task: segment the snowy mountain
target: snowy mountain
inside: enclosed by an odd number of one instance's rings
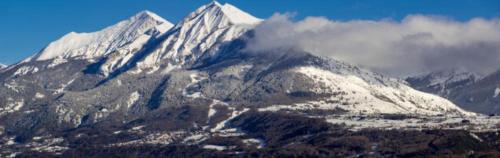
[[[32,57],[27,61],[39,61],[55,59],[66,59],[70,58],[85,59],[92,59],[101,57],[108,54],[129,43],[137,40],[141,40],[158,32],[161,33],[166,31],[172,27],[172,24],[155,14],[148,11],[143,11],[127,20],[119,22],[118,24],[114,25],[97,32],[89,33],[80,33],[72,32],[64,36],[58,40],[51,43],[39,53]]]
[[[169,30],[174,25],[154,13],[147,11],[143,11],[131,17],[112,26],[106,28],[100,31],[89,33],[80,33],[72,32],[51,43],[40,52],[18,64],[40,62],[45,62],[44,66],[32,67],[26,67],[24,71],[20,74],[34,73],[40,70],[54,67],[72,60],[87,60],[91,62],[102,60],[108,60],[101,66],[101,71],[104,75],[108,75],[112,71],[126,64],[133,56],[139,50],[150,40],[156,36]]]
[[[426,92],[439,95],[445,97],[446,97],[453,91],[464,87],[474,83],[476,80],[481,79],[479,75],[469,72],[462,70],[455,69],[451,70],[444,70],[436,72],[433,72],[426,74],[414,77],[410,77],[406,79],[409,84],[416,89]]]
[[[165,33],[165,39],[162,40],[156,49],[149,54],[138,64],[141,69],[150,68],[154,71],[160,68],[167,72],[172,69],[189,65],[204,59],[217,56],[218,48],[223,44],[237,38],[256,25],[260,23],[261,20],[252,16],[229,4],[222,5],[215,1],[197,9],[196,11],[190,14],[177,24],[170,31]]]
[[[127,115],[141,115],[149,111],[204,100],[208,102],[220,102],[227,99],[223,104],[255,106],[262,108],[272,108],[276,106],[287,105],[293,106],[318,104],[320,110],[342,109],[355,113],[377,114],[390,113],[417,115],[474,115],[460,109],[445,99],[411,89],[401,81],[370,72],[339,61],[312,56],[308,53],[289,50],[285,53],[270,52],[265,54],[244,52],[245,33],[261,21],[229,4],[221,5],[215,1],[196,10],[168,31],[169,23],[150,12],[142,12],[131,18],[98,32],[87,34],[70,34],[51,44],[40,53],[2,74],[5,89],[2,101],[5,105],[22,105],[47,104],[55,106],[53,113],[59,121],[75,128],[85,122],[94,123],[116,114]],[[16,110],[4,112],[6,114],[31,109],[30,106]],[[282,97],[284,101],[277,101],[272,97]],[[105,73],[113,76],[98,75]],[[199,69],[194,65],[202,65]],[[301,100],[292,102],[286,100]]]
[[[0,69],[3,69],[7,67],[8,66],[0,63]]]
[[[462,108],[472,111],[485,114],[500,114],[500,103],[498,95],[500,91],[498,72],[493,73],[489,75],[482,76],[469,72],[457,70],[452,70],[448,71],[441,71],[415,77],[411,77],[406,79],[410,86],[418,90],[439,95],[450,100]]]
[[[252,37],[250,31],[262,21],[229,4],[221,5],[216,1],[199,8],[174,26],[151,12],[142,12],[133,17],[98,32],[81,34],[71,33],[52,43],[36,55],[0,73],[0,142],[10,143],[9,148],[42,151],[46,145],[50,152],[62,152],[69,149],[71,141],[105,137],[111,139],[93,140],[108,146],[125,146],[146,143],[176,143],[188,145],[198,145],[207,140],[223,135],[250,137],[255,144],[259,144],[258,139],[246,133],[238,133],[240,128],[231,126],[231,122],[253,113],[300,114],[301,118],[320,118],[325,120],[340,113],[344,116],[364,116],[375,117],[391,115],[422,118],[429,121],[431,117],[462,118],[475,117],[475,113],[465,111],[444,98],[412,89],[404,81],[383,76],[337,60],[315,56],[307,52],[292,50],[277,50],[259,53],[247,52],[246,43]],[[89,128],[99,129],[99,134],[88,133]],[[33,143],[41,139],[56,143]],[[208,149],[220,149],[220,147],[209,144]]]
[[[500,90],[500,71],[497,71],[480,79],[473,83],[465,86],[461,88],[455,90],[451,92],[448,98],[456,103],[456,104],[461,106],[462,108],[481,113],[488,114],[500,114],[500,96],[499,98]]]

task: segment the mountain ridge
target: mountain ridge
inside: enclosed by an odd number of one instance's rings
[[[443,70],[413,77],[409,77],[405,79],[411,86],[423,91],[439,95],[444,97],[448,96],[450,92],[454,89],[460,88],[474,83],[482,78],[480,75],[462,70],[454,69],[449,70]]]
[[[250,15],[228,4],[222,5],[215,1],[200,7],[191,13],[178,23],[168,32],[169,36],[160,43],[160,48],[149,54],[141,61],[139,62],[142,67],[141,69],[148,68],[153,69],[149,72],[154,72],[162,66],[166,73],[170,70],[192,64],[204,56],[215,56],[216,48],[218,44],[236,39],[261,21],[261,20]],[[231,21],[233,16],[241,16],[242,19],[238,22]],[[162,63],[163,60],[169,60],[169,63]]]
[[[107,27],[100,31],[88,33],[82,33],[70,32],[59,39],[51,43],[45,48],[42,51],[27,59],[24,61],[40,61],[49,60],[57,58],[72,58],[89,59],[103,56],[108,54],[127,43],[135,40],[141,36],[148,34],[147,31],[155,31],[164,32],[171,28],[174,25],[157,15],[149,11],[142,11],[131,17],[114,25]]]
[[[462,70],[450,70],[446,71],[440,71],[414,77],[410,77],[406,79],[410,86],[418,90],[438,95],[448,99],[464,109],[484,114],[492,115],[499,114],[500,110],[497,90],[499,86],[498,80],[499,76],[499,71],[486,75],[480,75]]]

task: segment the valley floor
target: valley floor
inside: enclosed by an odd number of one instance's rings
[[[174,131],[150,128],[145,125],[136,125],[118,129],[105,129],[95,126],[81,128],[54,135],[37,136],[26,142],[17,142],[15,138],[3,138],[1,157],[174,157],[441,157],[445,156],[460,157],[500,157],[500,136],[497,129],[500,121],[499,117],[489,117],[483,116],[464,118],[453,117],[449,118],[442,116],[420,118],[416,117],[396,115],[365,116],[342,114],[329,116],[325,118],[313,117],[309,111],[307,115],[296,111],[262,112],[246,109],[225,120],[218,124]]]

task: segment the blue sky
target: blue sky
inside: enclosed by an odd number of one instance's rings
[[[149,10],[158,14],[174,24],[192,11],[204,4],[210,2],[209,0],[70,0],[0,0],[0,18],[2,22],[0,26],[0,63],[12,64],[37,52],[50,42],[55,40],[67,33],[72,31],[81,32],[89,32],[96,31],[125,19],[142,10]],[[373,20],[389,18],[399,20],[410,14],[416,14],[444,16],[463,21],[476,17],[490,18],[500,18],[500,0],[494,0],[289,0],[285,1],[281,0],[218,0],[222,3],[228,2],[260,18],[266,18],[277,12],[294,12],[298,14],[295,18],[300,19],[306,16],[322,16],[332,19],[346,21],[356,19],[364,19]]]

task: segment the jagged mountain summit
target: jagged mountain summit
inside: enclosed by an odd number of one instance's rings
[[[247,52],[246,43],[252,36],[252,29],[262,21],[229,4],[221,5],[216,1],[199,8],[174,26],[151,12],[142,12],[129,19],[97,32],[81,34],[72,33],[52,43],[38,54],[0,72],[0,140],[10,144],[8,149],[23,147],[35,140],[63,137],[58,144],[66,147],[52,148],[57,152],[68,150],[71,141],[91,138],[88,128],[97,128],[111,138],[128,135],[137,140],[101,140],[107,146],[119,146],[136,145],[145,142],[191,144],[199,144],[215,135],[238,135],[236,127],[231,127],[231,122],[247,113],[299,113],[302,117],[327,119],[336,114],[374,117],[385,114],[418,117],[473,117],[478,115],[463,110],[444,98],[412,89],[403,81],[383,76],[337,60],[315,56],[306,52],[295,50],[270,50],[266,52]]]
[[[238,38],[250,29],[261,22],[262,20],[255,17],[229,4],[222,5],[215,1],[197,9],[196,11],[190,14],[172,28],[169,32],[165,33],[165,39],[159,42],[158,47],[149,54],[138,64],[140,68],[150,68],[154,71],[161,67],[166,72],[176,68],[192,65],[205,59],[217,56],[220,46],[226,43]]]

